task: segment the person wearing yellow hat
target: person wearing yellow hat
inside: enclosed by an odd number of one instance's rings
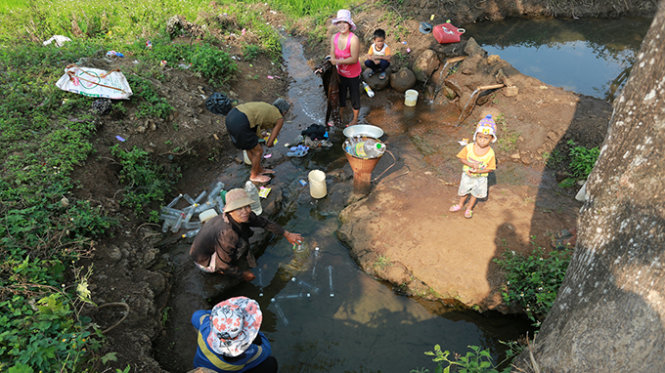
[[[278,224],[271,221],[252,212],[250,206],[253,202],[244,189],[238,188],[229,191],[226,195],[226,203],[222,215],[215,216],[204,224],[191,246],[189,253],[199,268],[207,273],[218,273],[241,279],[245,281],[252,281],[255,277],[251,271],[241,269],[241,259],[245,259],[249,267],[256,267],[256,260],[250,249],[249,238],[254,234],[250,227],[257,227],[265,229],[277,235],[283,235],[290,244],[300,244],[303,239],[300,234],[287,231]]]

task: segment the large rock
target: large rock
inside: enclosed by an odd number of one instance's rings
[[[409,89],[415,86],[416,81],[416,77],[413,71],[403,66],[398,72],[390,75],[390,84],[392,88],[399,92],[404,92]]]
[[[440,67],[440,62],[436,54],[432,49],[426,49],[418,55],[413,65],[413,71],[418,81],[424,82],[428,80],[434,71],[435,71]]]
[[[469,56],[480,55],[484,57],[488,54],[487,53],[486,51],[480,47],[473,37],[470,37],[464,47],[464,53]]]
[[[375,74],[370,77],[368,73],[372,71],[371,69],[365,69],[362,74],[363,80],[368,83],[370,87],[374,90],[382,90],[389,86],[390,82],[390,67],[386,72],[386,79],[379,79],[379,74]]]

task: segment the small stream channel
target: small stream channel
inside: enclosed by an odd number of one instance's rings
[[[319,77],[313,74],[305,59],[302,47],[297,40],[287,36],[283,43],[284,58],[291,82],[288,95],[294,106],[276,146],[269,151],[273,155],[268,161],[277,174],[272,183],[277,193],[283,193],[283,207],[276,219],[288,230],[302,233],[306,240],[302,252],[295,252],[284,238],[276,238],[267,243],[258,258],[257,279],[220,292],[217,276],[204,275],[196,269],[187,255],[189,243],[182,242],[171,248],[170,252],[178,269],[171,297],[167,342],[157,343],[157,358],[165,369],[178,372],[190,369],[195,347],[195,332],[189,323],[189,316],[197,309],[207,308],[228,297],[243,295],[258,300],[265,319],[261,328],[271,341],[274,353],[283,372],[406,372],[415,368],[426,367],[433,371],[434,364],[423,353],[438,343],[445,349],[464,354],[470,344],[490,349],[495,361],[503,358],[505,348],[498,340],[513,340],[529,329],[529,322],[522,318],[507,316],[492,312],[484,313],[452,311],[437,302],[421,301],[396,294],[390,286],[365,274],[349,256],[348,250],[335,236],[339,225],[337,217],[346,199],[334,200],[332,194],[318,201],[309,196],[307,187],[301,187],[299,180],[307,180],[308,170],[319,169],[329,173],[349,168],[341,148],[342,135],[340,130],[330,136],[335,144],[331,149],[315,151],[303,158],[288,158],[283,144],[292,140],[311,123],[322,123],[325,110],[325,102]],[[381,111],[380,115],[372,115],[372,120],[380,119],[384,125],[399,129],[403,121],[433,120],[436,115],[431,105],[419,103],[420,110],[405,112],[399,111],[401,95],[386,92],[398,104],[377,107],[364,95],[362,99],[361,124],[370,110]],[[239,187],[248,176],[248,167],[235,164],[218,172],[228,188]],[[384,156],[375,172],[388,168],[393,161]],[[299,281],[304,281],[317,289],[297,285]],[[495,51],[507,60],[516,63],[500,51]],[[314,247],[320,248],[318,258],[314,256]],[[328,179],[328,192],[335,187]],[[475,26],[473,32],[480,35],[482,31]]]

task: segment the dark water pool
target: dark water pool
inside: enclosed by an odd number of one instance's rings
[[[521,19],[512,19],[498,22],[464,25],[467,36],[472,36],[490,54],[497,54],[524,74],[534,77],[546,83],[582,94],[609,100],[616,96],[615,91],[623,84],[644,36],[650,26],[651,18],[593,19],[565,20],[544,18],[527,20]]]

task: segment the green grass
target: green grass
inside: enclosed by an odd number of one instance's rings
[[[106,215],[98,201],[77,198],[74,189],[78,186],[72,172],[96,155],[92,140],[97,133],[99,121],[89,111],[93,99],[59,90],[54,84],[63,73],[64,67],[84,57],[101,58],[109,50],[118,50],[138,63],[123,70],[135,93],[130,101],[113,102],[111,116],[123,118],[131,112],[136,118],[168,119],[175,108],[160,92],[160,84],[167,79],[158,62],[165,59],[171,67],[191,63],[191,71],[208,80],[213,87],[225,86],[235,75],[237,67],[224,40],[232,33],[240,35],[242,28],[255,35],[257,42],[242,47],[247,60],[263,54],[278,63],[281,57],[281,33],[266,22],[267,8],[262,1],[237,2],[230,0],[148,0],[131,3],[109,0],[93,2],[82,0],[55,1],[43,0],[18,1],[6,0],[0,3],[0,88],[4,95],[0,103],[0,159],[3,171],[0,177],[0,284],[0,371],[19,372],[61,372],[102,371],[113,355],[97,356],[103,337],[91,320],[80,315],[84,306],[93,307],[87,280],[91,272],[84,268],[81,259],[90,258],[97,239],[108,239],[118,221]],[[160,168],[143,149],[118,147],[112,152],[121,167],[118,176],[124,188],[117,198],[136,214],[154,216],[154,210],[179,174],[177,169],[167,170]],[[269,8],[286,12],[293,19],[307,18],[320,35],[325,35],[325,21],[340,8],[350,7],[349,3],[337,1],[282,1],[270,2]],[[208,31],[184,43],[171,39],[178,35],[167,35],[165,26],[172,15],[178,15]],[[58,33],[74,40],[59,48],[42,46],[41,42]],[[220,17],[225,12],[232,21],[221,25]],[[145,48],[146,40],[152,41],[152,49]]]

